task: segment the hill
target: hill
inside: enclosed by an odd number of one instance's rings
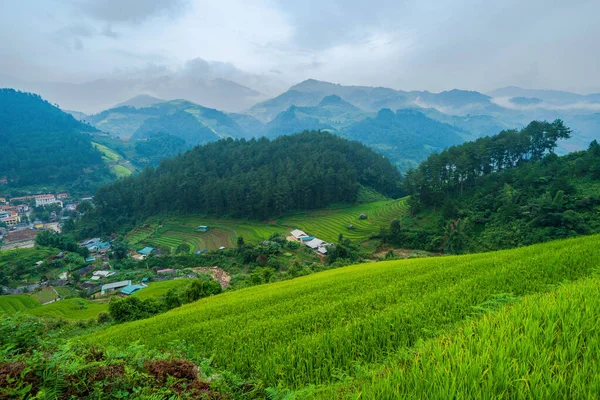
[[[395,113],[388,109],[383,109],[373,118],[367,118],[342,130],[342,135],[352,140],[356,140],[368,145],[394,162],[403,170],[416,165],[430,154],[450,146],[462,143],[468,138],[472,138],[469,133],[447,124],[430,119],[420,112],[411,110],[399,110]]]
[[[535,390],[587,391],[586,379],[594,379],[596,371],[585,366],[594,364],[597,357],[593,350],[580,357],[583,341],[596,348],[600,335],[596,329],[580,330],[573,337],[565,334],[578,326],[567,324],[558,330],[553,310],[561,310],[567,321],[586,320],[597,308],[597,280],[588,285],[584,279],[574,287],[554,289],[556,294],[542,295],[562,282],[591,277],[600,255],[597,236],[550,243],[496,253],[387,262],[352,266],[328,271],[284,282],[250,288],[207,298],[156,317],[110,328],[82,338],[89,345],[113,346],[124,350],[133,340],[152,349],[166,350],[185,341],[194,357],[211,358],[213,367],[229,370],[246,378],[257,378],[268,387],[296,389],[307,398],[316,397],[315,391],[328,393],[322,398],[336,398],[342,394],[358,396],[362,385],[368,386],[371,393],[394,393],[393,383],[406,369],[412,378],[403,382],[409,393],[435,395],[437,385],[464,393],[465,387],[479,388],[489,395],[500,395],[505,384],[510,381],[520,389],[519,380],[532,364],[531,354],[539,354],[534,364],[545,373],[535,376],[540,384]],[[453,347],[448,337],[461,339],[476,354],[479,350],[498,355],[486,362],[478,357],[472,363],[456,363],[464,358],[447,358],[442,350]],[[569,366],[576,374],[567,374],[558,386],[551,386],[556,365]],[[500,332],[521,332],[530,342],[515,341],[513,336],[502,336]],[[457,373],[444,373],[443,365],[456,365]],[[440,369],[418,368],[421,363],[440,365]],[[573,298],[564,295],[579,288],[583,291]],[[471,322],[482,329],[486,326],[488,330],[469,330]],[[416,379],[423,376],[437,376],[439,380]],[[560,365],[550,362],[555,357],[562,357]],[[538,326],[548,337],[535,334]],[[513,368],[501,368],[509,359]],[[506,306],[516,302],[514,313]],[[573,306],[593,303],[593,308]],[[500,374],[506,378],[497,382],[495,375]],[[500,357],[510,351],[514,358]],[[493,325],[495,334],[485,335]],[[509,347],[499,346],[511,338]],[[421,350],[432,357],[419,356]],[[551,306],[545,312],[541,305]],[[498,326],[488,322],[503,322]],[[530,321],[525,326],[518,321]]]
[[[600,220],[595,210],[600,202],[596,191],[600,184],[599,165],[600,146],[594,140],[587,150],[559,157],[554,152],[560,140],[568,139],[572,132],[558,119],[552,123],[535,121],[522,130],[512,130],[454,147],[429,157],[414,170],[408,172],[405,181],[407,190],[411,195],[412,217],[400,221],[389,238],[391,242],[421,248],[459,253],[512,247],[585,234],[600,232]]]
[[[152,134],[168,134],[185,140],[190,146],[216,140],[225,137],[232,137],[236,138],[252,136],[231,117],[225,113],[217,110],[204,107],[186,100],[174,100],[166,102],[161,102],[138,108],[127,106],[123,106],[107,110],[87,117],[87,120],[97,128],[123,139],[138,138],[145,138]]]
[[[400,174],[388,160],[359,143],[351,142],[327,133],[306,132],[301,134],[280,137],[272,141],[265,139],[245,141],[228,139],[197,147],[173,159],[166,160],[155,170],[148,170],[136,177],[113,183],[100,189],[96,195],[97,217],[114,228],[115,223],[136,220],[140,222],[152,215],[171,212],[190,213],[200,212],[215,216],[227,215],[231,217],[262,218],[278,216],[288,211],[318,209],[336,203],[351,203],[355,201],[361,185],[372,188],[387,196],[398,196]],[[138,194],[140,189],[146,194],[142,198]]]
[[[45,187],[59,187],[88,190],[109,178],[109,173],[103,162],[101,153],[94,148],[89,133],[98,131],[97,129],[81,122],[34,94],[20,92],[10,89],[0,89],[0,141],[6,150],[0,159],[0,178],[5,179],[8,187],[17,188],[36,185],[46,185]]]
[[[124,106],[133,107],[137,108],[150,106],[159,103],[164,102],[164,100],[148,95],[143,94],[134,97],[126,101],[120,103],[115,106],[115,108],[124,107]]]

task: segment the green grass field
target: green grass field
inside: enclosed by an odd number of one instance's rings
[[[189,284],[190,280],[188,279],[178,279],[174,280],[171,280],[159,282],[150,282],[147,287],[135,293],[134,295],[142,299],[145,299],[153,297],[159,297],[167,293],[168,290],[172,288],[177,289]]]
[[[92,142],[92,145],[103,154],[103,160],[107,163],[114,163],[118,162],[122,160],[122,157],[118,154],[104,145],[94,142]]]
[[[551,292],[524,297],[524,301],[484,316],[481,320],[467,321],[451,334],[421,342],[410,351],[396,354],[384,366],[349,384],[345,383],[326,388],[314,398],[331,399],[368,399],[417,398],[425,394],[430,398],[505,398],[510,399],[527,398],[544,399],[571,398],[595,398],[600,391],[600,327],[597,322],[600,311],[600,278],[596,276],[565,285]]]
[[[121,165],[112,165],[110,168],[111,172],[118,178],[122,178],[130,176],[133,172],[127,168]]]
[[[428,340],[444,341],[446,337],[457,335],[464,323],[482,321],[507,305],[556,289],[558,285],[595,275],[600,259],[599,236],[590,236],[494,253],[383,262],[349,266],[278,283],[248,288],[207,298],[153,318],[116,326],[83,338],[84,342],[122,348],[136,341],[151,348],[168,349],[172,341],[182,341],[194,347],[196,356],[210,358],[216,367],[230,370],[246,378],[256,377],[269,386],[298,389],[313,385],[338,385],[341,379],[351,392],[368,371],[380,372],[377,379],[402,366],[394,364],[387,369],[381,370],[386,361],[400,354],[409,354]],[[586,332],[569,323],[544,330],[550,349],[553,338],[550,334],[575,329],[581,339],[572,346],[587,340]],[[423,390],[444,389],[463,384],[450,375],[445,380],[422,383]],[[586,353],[570,360],[570,370],[585,371],[588,362],[599,361]],[[550,355],[537,360],[551,370],[562,371],[561,379],[571,379],[564,364],[558,366]],[[503,372],[503,378],[518,386],[522,370],[514,366]],[[529,368],[525,360],[540,357],[532,350],[522,353],[523,369]],[[597,327],[589,339],[597,346],[600,339]],[[507,392],[499,392],[483,397],[510,397]],[[494,371],[477,369],[483,378]],[[409,398],[422,397],[417,388]],[[441,355],[443,349],[436,347],[433,354]],[[526,318],[526,313],[509,314]],[[541,301],[538,312],[545,311]],[[512,327],[520,327],[516,319]],[[396,398],[375,396],[366,398]],[[361,397],[358,390],[353,397]]]
[[[79,320],[95,318],[102,312],[108,312],[108,303],[93,302],[79,298],[72,298],[63,300],[46,305],[30,309],[25,312],[28,314],[40,317],[46,317],[63,318],[69,320]]]
[[[180,244],[188,244],[192,252],[205,249],[214,250],[220,247],[234,247],[238,236],[242,236],[247,243],[258,243],[267,239],[274,233],[288,234],[293,229],[299,228],[326,241],[335,242],[341,232],[345,237],[358,241],[367,239],[384,227],[389,227],[392,220],[405,215],[408,210],[406,199],[373,202],[361,205],[333,208],[311,212],[300,213],[275,221],[266,222],[229,219],[217,219],[191,215],[190,216],[165,218],[161,228],[156,222],[136,228],[127,235],[128,240],[134,245],[139,243],[166,246],[173,250]],[[207,232],[198,232],[197,227],[201,225],[207,225],[212,228]],[[362,220],[358,217],[363,213],[369,218]],[[353,225],[355,230],[348,229],[348,225]]]
[[[13,314],[24,311],[32,309],[40,306],[40,302],[28,295],[4,295],[0,297],[0,314]]]

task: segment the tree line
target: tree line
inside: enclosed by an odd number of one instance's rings
[[[425,206],[434,206],[447,196],[458,195],[462,196],[465,187],[474,187],[477,178],[493,173],[520,166],[524,163],[540,161],[546,154],[553,153],[559,139],[567,139],[571,137],[571,130],[563,124],[562,120],[558,119],[551,123],[547,122],[534,121],[522,130],[509,130],[503,131],[496,135],[482,138],[458,146],[454,146],[437,154],[433,154],[420,164],[418,168],[409,170],[406,175],[405,182],[405,188],[415,201],[419,201]]]
[[[113,232],[120,226],[141,221],[150,216],[165,213],[200,213],[211,215],[261,219],[275,217],[292,210],[318,209],[336,203],[350,203],[356,200],[361,185],[368,186],[387,196],[395,197],[401,194],[400,173],[387,159],[363,145],[323,132],[304,132],[299,134],[281,137],[271,141],[265,138],[246,140],[227,139],[197,147],[177,157],[163,161],[157,168],[148,168],[139,174],[101,187],[95,196],[96,210],[91,214],[103,232]]]

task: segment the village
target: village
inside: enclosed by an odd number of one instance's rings
[[[35,238],[39,232],[47,230],[60,233],[65,222],[78,214],[78,205],[85,201],[91,201],[93,197],[72,198],[66,191],[54,194],[41,194],[8,198],[0,196],[0,251],[16,248],[24,248],[33,247]]]

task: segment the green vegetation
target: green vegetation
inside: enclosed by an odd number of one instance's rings
[[[86,320],[92,318],[96,318],[100,313],[108,311],[108,303],[92,301],[79,298],[72,298],[59,301],[46,305],[30,309],[26,311],[27,314],[40,317],[46,317],[61,318],[69,320]]]
[[[47,260],[61,252],[59,249],[46,247],[36,247],[32,248],[8,250],[0,252],[0,285],[14,286],[18,282],[39,282],[41,275],[53,268],[52,262]],[[41,265],[36,265],[38,261],[42,261]]]
[[[397,351],[409,350],[422,340],[433,338],[453,329],[468,318],[478,318],[484,311],[525,296],[543,292],[562,282],[591,276],[600,258],[597,235],[487,254],[387,262],[351,266],[265,286],[259,286],[208,298],[156,317],[108,329],[84,338],[86,343],[126,348],[129,342],[137,340],[151,348],[168,349],[172,340],[183,340],[194,347],[196,356],[211,358],[216,367],[230,370],[244,377],[256,376],[267,385],[292,388],[334,383],[338,377],[351,376],[359,364],[363,368],[375,367]]]
[[[0,177],[7,179],[8,188],[22,188],[40,185],[57,188],[66,188],[73,192],[91,190],[108,179],[108,170],[103,166],[101,153],[92,146],[90,136],[81,132],[96,132],[96,128],[83,124],[64,112],[33,94],[18,92],[11,89],[0,89],[0,121],[2,125],[0,132],[0,141],[7,150],[0,159]]]
[[[231,248],[235,247],[237,238],[242,236],[247,243],[260,243],[276,233],[287,235],[293,229],[301,229],[326,241],[335,242],[341,232],[347,238],[358,242],[378,234],[383,227],[389,226],[392,220],[403,217],[408,211],[407,199],[398,200],[386,200],[350,206],[338,206],[311,212],[298,213],[272,221],[253,221],[234,219],[218,219],[192,215],[181,217],[165,217],[156,222],[157,218],[150,219],[148,224],[139,226],[127,234],[126,238],[131,245],[145,244],[168,247],[173,251],[181,244],[188,245],[191,253],[204,249],[215,250],[221,247]],[[201,225],[211,226],[209,232],[201,232],[196,229]],[[361,219],[360,214],[365,214],[367,218]]]
[[[4,295],[0,297],[0,314],[13,314],[35,308],[40,306],[40,303],[31,296],[27,295]]]
[[[417,398],[425,396],[429,398],[503,398],[507,399],[594,398],[600,389],[600,369],[598,359],[600,348],[600,332],[596,318],[600,311],[600,278],[594,277],[565,285],[552,292],[525,297],[522,302],[484,316],[479,320],[468,321],[453,333],[418,343],[412,349],[395,354],[386,364],[353,383],[339,385],[322,391],[314,398],[331,399],[366,399]]]
[[[258,219],[279,216],[294,210],[312,210],[339,203],[351,203],[357,200],[361,185],[372,188],[385,195],[393,197],[399,195],[399,173],[389,161],[360,144],[348,141],[326,133],[306,132],[298,135],[280,137],[272,141],[265,139],[245,141],[228,139],[198,147],[176,158],[164,161],[156,170],[146,169],[140,175],[104,186],[97,193],[95,199],[97,207],[95,212],[88,214],[88,219],[95,222],[98,229],[107,234],[117,231],[125,225],[143,221],[150,216],[168,213],[191,214],[201,212],[208,215],[253,218]]]
[[[600,146],[594,141],[587,151],[573,153],[560,157],[553,153],[559,139],[569,138],[570,130],[559,120],[552,122],[533,122],[521,131],[507,131],[450,149],[427,159],[419,168],[408,173],[405,182],[411,197],[411,212],[414,216],[398,220],[387,234],[387,241],[409,247],[451,253],[460,253],[508,248],[542,242],[555,239],[600,232],[600,222],[598,211],[600,200],[597,190],[600,180]]]
[[[153,297],[156,298],[166,294],[170,289],[176,290],[181,288],[189,284],[189,280],[185,279],[178,279],[174,280],[171,280],[159,282],[150,282],[147,287],[133,294],[135,296],[141,299],[145,299]]]
[[[117,178],[122,178],[130,176],[133,172],[124,166],[120,165],[114,165],[110,167],[111,170]]]
[[[52,301],[56,300],[58,297],[55,291],[51,288],[44,288],[44,289],[37,291],[31,295],[32,297],[42,304]]]

